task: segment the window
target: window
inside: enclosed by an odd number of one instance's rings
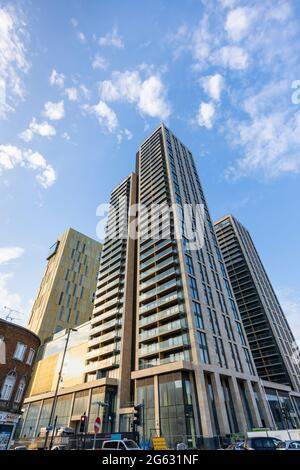
[[[200,349],[200,353],[201,361],[204,363],[209,363],[209,357],[206,339],[206,335],[202,332],[198,332],[198,341]]]
[[[192,259],[190,256],[186,255],[185,254],[187,269],[189,274],[190,274],[194,275],[194,270],[193,266]]]
[[[239,335],[241,342],[244,345],[242,346],[246,346],[246,343],[244,335],[242,329],[241,324],[238,322],[236,322],[237,327]]]
[[[16,379],[16,373],[13,371],[12,371],[8,373],[5,379],[4,383],[2,387],[1,394],[1,399],[7,401],[9,401],[11,397],[15,385]]]
[[[198,300],[199,298],[199,296],[196,281],[194,278],[190,277],[189,278],[189,284],[192,297]]]
[[[19,384],[15,397],[15,403],[20,403],[22,399],[25,389],[26,385],[26,381],[25,378],[22,378],[19,383]]]
[[[193,301],[192,303],[193,305],[193,312],[195,317],[196,327],[202,329],[204,329],[203,320],[202,316],[201,307],[199,303]]]
[[[18,342],[16,348],[14,355],[14,359],[16,359],[22,361],[23,361],[26,349],[27,349],[27,346],[25,344]]]
[[[63,292],[61,292],[58,303],[58,305],[62,305],[61,304],[63,297]]]
[[[31,365],[32,365],[34,358],[35,354],[35,350],[31,348],[29,351],[27,359],[26,364]]]
[[[248,366],[249,371],[251,375],[255,375],[254,370],[250,356],[248,349],[244,348],[243,348],[245,356],[246,361]]]

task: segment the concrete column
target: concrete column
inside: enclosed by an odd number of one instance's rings
[[[197,403],[196,389],[194,375],[192,372],[189,372],[189,379],[191,384],[192,394],[192,400],[193,412],[195,424],[196,436],[201,436],[202,432],[201,427],[201,418],[199,414],[198,401]]]
[[[154,378],[154,397],[155,417],[155,428],[158,436],[160,436],[160,418],[159,399],[159,384],[158,375],[155,375]]]
[[[260,414],[257,405],[253,390],[252,384],[250,380],[244,381],[246,393],[249,405],[254,423],[255,427],[262,427],[262,424]]]
[[[244,432],[248,431],[247,430],[247,420],[245,415],[238,385],[237,381],[235,377],[231,377],[230,379],[229,377],[229,384],[232,397],[235,408],[236,417],[238,425],[239,431]]]
[[[223,389],[221,382],[220,375],[217,373],[212,373],[211,377],[215,400],[218,419],[221,435],[230,434],[230,427],[227,415]]]
[[[213,437],[213,431],[210,414],[209,409],[208,399],[205,382],[205,378],[204,374],[202,370],[196,370],[195,373],[195,382],[198,400],[202,429],[202,433],[203,437],[208,438]]]
[[[260,382],[256,383],[256,389],[259,399],[262,411],[266,426],[270,428],[275,428],[275,424],[272,415],[264,390]]]

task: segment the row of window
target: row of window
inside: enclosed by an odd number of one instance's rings
[[[5,379],[1,390],[1,394],[0,399],[6,401],[10,401],[14,390],[17,378],[15,371],[10,371],[7,375]],[[23,397],[26,386],[26,380],[24,376],[20,381],[14,397],[14,403],[20,403]]]
[[[18,360],[22,362],[24,361],[26,350],[27,352],[27,347],[24,343],[18,342],[16,346],[16,347],[13,358]],[[31,348],[29,348],[29,349],[26,360],[26,364],[28,365],[32,365],[34,358],[35,354],[35,350]]]

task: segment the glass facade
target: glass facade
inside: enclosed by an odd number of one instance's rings
[[[179,372],[176,373],[166,374],[159,376],[159,391],[160,413],[160,420],[161,434],[167,438],[169,446],[173,447],[180,442],[184,442],[190,447],[195,446],[196,440],[195,422],[194,417],[192,401],[192,386],[188,377]]]

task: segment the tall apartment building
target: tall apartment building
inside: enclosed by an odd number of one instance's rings
[[[133,339],[134,335],[135,309],[135,272],[136,268],[135,251],[135,241],[127,236],[132,217],[129,213],[129,208],[136,203],[137,191],[137,177],[133,172],[120,184],[112,192],[110,202],[110,210],[106,230],[106,237],[104,241],[95,299],[90,340],[88,344],[89,348],[86,371],[88,382],[104,378],[111,379],[118,379],[119,386],[117,397],[117,408],[126,406],[132,401],[131,380]]]
[[[184,439],[191,445],[195,444],[197,436],[201,436],[209,445],[214,436],[222,436],[254,427],[271,425],[271,418],[255,368],[242,322],[237,308],[191,152],[162,124],[144,141],[137,153],[136,174],[131,174],[112,192],[106,237],[100,265],[86,371],[88,380],[106,377],[118,379],[116,417],[118,430],[125,430],[132,419],[132,404],[144,403],[146,436],[160,433],[167,437],[171,445]],[[194,227],[198,205],[201,206],[204,245],[196,249],[187,236],[187,221],[184,211],[184,204],[190,205]],[[128,235],[135,211],[129,214],[129,205],[139,203],[138,219],[140,231],[136,239]],[[121,227],[124,236],[121,240],[113,232]],[[178,207],[170,215],[169,206],[174,204]],[[158,204],[150,217],[148,210]]]
[[[51,247],[47,259],[48,263],[28,322],[28,328],[37,334],[43,342],[65,328],[74,327],[91,319],[93,308],[93,296],[95,292],[97,276],[102,244],[69,227]]]
[[[245,329],[258,374],[262,379],[290,386],[295,392],[300,392],[300,385],[299,352],[294,337],[266,272],[248,230],[231,214],[222,218],[215,223],[216,233]]]

